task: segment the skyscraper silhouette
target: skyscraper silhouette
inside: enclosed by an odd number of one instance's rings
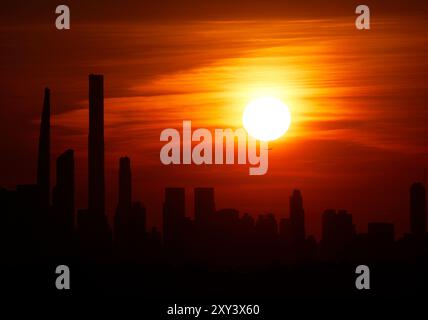
[[[105,212],[105,188],[104,165],[104,104],[103,81],[103,75],[90,75],[89,76],[89,124],[88,147],[88,210],[78,210],[77,218],[81,248],[85,255],[97,258],[107,254],[111,249],[112,236]]]
[[[208,222],[213,215],[215,211],[214,188],[204,188],[198,187],[200,188],[194,188],[194,202],[195,220],[198,222],[204,223]]]
[[[74,247],[75,243],[74,221],[75,207],[74,203],[75,193],[74,166],[74,151],[70,149],[67,150],[58,157],[56,163],[56,184],[53,189],[52,205],[53,211],[49,223],[48,222],[49,228],[48,234],[49,240],[49,246],[54,255],[66,255],[71,253]],[[55,238],[55,242],[51,240]]]
[[[426,194],[424,185],[420,182],[416,182],[411,185],[410,190],[410,226],[411,234],[418,237],[422,236],[426,234]]]
[[[104,102],[103,75],[97,75],[91,74],[89,77],[89,125],[88,148],[88,205],[89,203],[88,209],[92,212],[100,214],[105,214],[105,188],[104,165]]]
[[[37,175],[37,185],[39,186],[42,205],[45,207],[49,207],[50,196],[49,198],[50,190],[50,92],[49,88],[45,88],[44,95],[44,100],[41,118],[39,141],[38,150]]]
[[[304,216],[303,201],[300,190],[295,189],[290,197],[289,202],[290,214],[290,218],[294,235],[294,239],[298,242],[304,241],[305,237],[305,223]]]
[[[62,232],[72,232],[74,225],[74,195],[75,191],[74,174],[74,150],[68,149],[57,158],[56,167],[56,185],[53,190],[53,206],[55,210],[55,214],[61,228]]]
[[[382,281],[388,281],[384,288],[390,291],[391,275],[403,276],[404,281],[394,283],[394,293],[411,289],[419,296],[419,288],[426,292],[426,262],[428,258],[428,244],[426,234],[426,193],[424,183],[414,183],[410,188],[410,233],[395,241],[393,223],[369,222],[367,234],[356,234],[351,214],[344,210],[326,210],[322,217],[322,239],[319,246],[312,235],[306,238],[303,200],[300,190],[294,190],[289,198],[289,217],[280,221],[278,238],[278,223],[273,213],[259,215],[256,221],[248,213],[241,216],[237,209],[230,208],[215,210],[215,188],[194,188],[195,220],[186,217],[185,188],[166,188],[163,206],[164,244],[159,233],[154,227],[151,233],[146,233],[146,210],[143,204],[132,200],[132,175],[130,158],[123,157],[119,159],[118,201],[115,219],[115,238],[114,247],[105,210],[103,108],[103,75],[89,75],[89,109],[90,116],[89,141],[89,208],[80,210],[77,216],[78,228],[74,227],[75,198],[74,151],[70,149],[58,156],[56,163],[56,183],[53,189],[52,206],[49,206],[50,130],[50,92],[46,87],[41,119],[36,184],[18,185],[15,191],[0,188],[0,248],[6,269],[4,279],[9,281],[6,292],[16,288],[16,293],[21,294],[22,288],[35,288],[38,294],[57,289],[52,284],[54,266],[61,264],[70,265],[78,281],[74,282],[77,293],[93,294],[101,293],[143,292],[145,298],[202,295],[219,296],[227,291],[244,296],[259,292],[274,298],[284,294],[284,283],[291,295],[309,292],[328,292],[337,287],[340,297],[349,287],[354,297],[355,291],[351,281],[345,278],[357,263],[366,263],[375,268],[377,276],[385,266],[388,270],[384,277],[376,277],[376,286],[383,294]],[[16,283],[27,272],[29,277]],[[313,290],[313,284],[324,290]],[[326,258],[327,265],[319,259]]]
[[[144,206],[139,202],[132,203],[132,189],[131,170],[130,159],[127,157],[122,157],[119,161],[118,204],[114,221],[115,241],[115,247],[117,252],[123,257],[139,256],[142,254],[143,246],[146,236],[146,211]]]
[[[131,188],[131,176],[130,159],[127,157],[122,157],[119,161],[118,193],[118,203],[114,220],[115,241],[117,245],[119,251],[126,250],[126,246],[128,245],[129,233],[129,227],[131,211],[132,201]]]
[[[300,190],[295,189],[291,195],[289,199],[289,218],[281,219],[279,229],[280,237],[286,244],[296,246],[300,246],[304,241],[306,237],[305,230],[305,224],[303,204],[303,199]]]

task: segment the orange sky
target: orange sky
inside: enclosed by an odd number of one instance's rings
[[[105,74],[106,181],[110,209],[116,202],[117,169],[119,156],[130,155],[134,182],[134,199],[145,201],[149,211],[149,223],[158,225],[163,187],[175,185],[188,187],[190,215],[191,211],[191,188],[195,186],[215,186],[218,207],[234,207],[249,213],[274,212],[279,218],[288,215],[288,197],[293,188],[300,188],[304,197],[309,233],[319,234],[321,212],[327,208],[347,208],[354,216],[358,229],[364,231],[368,221],[389,221],[396,222],[399,233],[408,229],[408,188],[410,183],[421,178],[428,159],[427,107],[428,61],[425,17],[416,15],[381,14],[372,16],[372,30],[359,32],[354,25],[355,15],[351,6],[348,15],[306,16],[300,13],[293,18],[257,16],[233,19],[229,14],[223,19],[200,19],[135,21],[78,20],[67,33],[56,31],[51,24],[35,22],[30,26],[8,22],[0,26],[2,67],[1,90],[1,166],[0,185],[12,187],[17,183],[33,182],[35,174],[37,134],[44,85],[52,88],[53,122],[53,158],[68,147],[76,150],[77,207],[86,207],[86,156],[88,123],[87,76],[91,72]],[[250,99],[260,95],[274,95],[289,105],[292,116],[290,131],[271,146],[268,174],[262,177],[248,176],[248,166],[187,166],[167,167],[160,164],[159,151],[162,145],[158,136],[164,128],[181,126],[182,120],[192,120],[193,127],[234,128],[241,126],[242,111]]]

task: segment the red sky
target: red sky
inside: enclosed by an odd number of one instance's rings
[[[15,184],[35,182],[36,149],[43,88],[48,85],[52,90],[53,126],[53,159],[68,147],[76,151],[77,208],[86,207],[86,169],[88,118],[87,75],[91,72],[105,74],[106,178],[110,217],[116,201],[118,157],[125,155],[131,156],[135,199],[145,202],[149,211],[149,225],[159,225],[162,191],[165,186],[187,186],[189,197],[189,214],[191,214],[191,188],[195,186],[215,186],[218,207],[234,207],[253,214],[273,212],[279,217],[288,216],[288,197],[294,187],[301,189],[304,198],[309,232],[319,235],[321,212],[327,208],[347,208],[352,214],[359,230],[364,231],[369,221],[392,221],[400,233],[408,229],[408,187],[413,181],[422,179],[428,158],[427,101],[428,44],[426,40],[426,5],[411,1],[401,5],[396,1],[367,2],[372,12],[371,31],[358,31],[354,25],[356,4],[350,1],[309,1],[303,5],[269,1],[249,1],[244,5],[236,1],[221,1],[212,6],[193,1],[177,2],[147,2],[144,6],[135,1],[125,1],[119,5],[94,2],[71,1],[71,31],[59,31],[54,28],[54,2],[16,2],[1,6],[0,41],[1,72],[0,83],[0,185],[13,188]],[[241,127],[242,111],[250,99],[261,94],[272,94],[289,104],[293,122],[288,133],[273,144],[269,156],[269,173],[263,177],[248,176],[248,166],[162,166],[159,160],[159,135],[163,128],[180,127],[183,120],[191,120],[194,127],[225,128]]]

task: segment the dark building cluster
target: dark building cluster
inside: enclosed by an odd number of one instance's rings
[[[163,226],[162,235],[154,228],[148,232],[146,224],[146,210],[143,204],[132,200],[132,174],[130,157],[119,158],[118,199],[112,232],[107,220],[105,204],[104,151],[104,95],[102,75],[89,75],[88,189],[88,208],[75,210],[74,150],[66,150],[56,159],[56,185],[50,187],[50,90],[45,88],[38,150],[37,183],[33,185],[18,185],[15,190],[0,189],[0,202],[2,210],[1,233],[5,256],[23,259],[38,256],[78,257],[84,259],[108,259],[167,262],[172,264],[189,263],[202,264],[209,268],[219,266],[263,266],[275,263],[327,261],[362,259],[412,259],[427,255],[426,215],[426,191],[423,183],[414,183],[410,188],[410,232],[400,239],[395,239],[393,224],[381,222],[369,223],[367,234],[357,234],[352,215],[345,210],[327,209],[322,215],[322,238],[318,243],[314,237],[306,235],[304,203],[300,190],[294,190],[289,199],[289,217],[278,221],[272,213],[262,214],[255,218],[248,214],[241,214],[234,208],[216,209],[214,188],[206,187],[194,188],[194,220],[186,216],[185,188],[165,187],[163,210]]]

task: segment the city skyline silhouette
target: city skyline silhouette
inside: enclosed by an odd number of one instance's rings
[[[50,185],[54,182],[51,176],[55,166],[50,166],[53,156],[50,147],[51,142],[48,138],[51,130],[50,125],[50,109],[46,109],[46,105],[50,103],[50,90],[46,87],[42,112],[39,142],[39,149],[37,155],[37,184],[41,186],[42,191],[47,202],[51,197]],[[105,208],[105,201],[103,200],[105,192],[105,184],[104,160],[97,162],[101,163],[94,169],[99,171],[96,173],[92,172],[95,170],[87,170],[92,173],[88,175],[88,186],[87,191],[88,193],[87,200],[89,204],[88,208],[92,206],[96,206],[98,201],[99,211],[107,215],[107,219],[111,225],[114,224],[115,206],[110,204]],[[94,86],[94,88],[101,87],[100,98],[99,100],[102,104],[98,109],[102,111],[100,114],[93,114],[93,112],[89,112],[90,124],[88,138],[88,143],[96,146],[100,146],[99,152],[92,148],[88,148],[89,154],[88,166],[90,167],[95,160],[90,160],[96,156],[104,159],[104,133],[102,132],[96,134],[100,137],[91,137],[91,130],[93,131],[92,127],[100,127],[104,132],[104,125],[102,126],[96,125],[96,118],[101,117],[100,121],[104,121],[103,108],[104,110],[103,87],[103,76],[99,75],[90,75],[90,86]],[[184,215],[196,218],[198,214],[197,209],[193,209],[196,205],[187,209]],[[97,99],[95,95],[90,94],[90,99],[88,100],[90,104],[95,104]],[[95,194],[98,194],[98,200],[91,200],[95,197],[91,197],[90,193],[92,189],[96,189]],[[281,210],[282,212],[278,218],[278,212],[273,211],[279,221],[284,218],[284,214],[285,210]],[[257,217],[257,214],[267,210],[272,212],[272,210],[267,208],[260,210],[256,210],[259,212],[252,212],[253,217]],[[318,212],[311,211],[311,215],[318,215],[321,217],[321,212],[327,208],[325,207]],[[378,219],[369,219],[364,222],[367,227],[369,223],[374,222]],[[160,217],[163,209],[159,212],[153,212],[152,209],[150,213]],[[80,185],[77,189],[77,193],[81,193],[85,188]],[[315,235],[318,239],[322,234],[322,225],[319,226],[320,233]],[[115,188],[109,185],[109,188],[115,190],[115,192],[117,199],[120,192],[116,192]],[[164,225],[155,223],[156,227],[161,230]],[[186,195],[185,202],[187,206],[189,203],[189,197]],[[409,227],[404,228],[404,232],[407,232],[411,227],[411,223],[409,223]],[[395,219],[389,218],[386,222],[393,223]],[[139,196],[143,192],[143,194],[146,190],[139,190]],[[90,186],[94,184],[101,187],[96,188]],[[398,233],[400,236],[404,233],[402,231]],[[122,154],[128,154],[125,150]],[[241,206],[238,202],[236,206]],[[402,222],[398,223],[401,227]],[[90,111],[95,108],[89,108]],[[322,223],[322,217],[319,222]],[[101,84],[97,85],[97,81]],[[227,171],[226,167],[223,171]],[[358,227],[362,227],[360,223]],[[312,235],[314,228],[312,227]],[[103,175],[99,172],[104,172]],[[196,184],[194,187],[198,188]],[[92,209],[96,211],[98,209]],[[48,125],[43,125],[45,123]]]
[[[74,152],[71,148],[57,157],[56,172],[57,186],[50,188],[51,157],[50,142],[51,123],[50,88],[45,88],[42,112],[41,116],[37,163],[37,180],[36,185],[41,198],[40,203],[45,207],[50,207],[52,198],[53,207],[63,205],[69,211],[68,216],[74,215],[75,202],[74,195],[75,191],[74,176]],[[103,224],[107,223],[105,203],[104,136],[104,76],[91,74],[89,78],[89,123],[88,146],[88,209],[83,209],[93,213],[93,215],[103,217]],[[305,227],[303,201],[300,189],[295,189],[289,199],[289,217],[281,219],[276,232],[289,233],[291,238],[303,240],[305,236]],[[426,233],[426,220],[425,187],[422,182],[414,182],[410,189],[410,232],[414,235],[422,235]],[[128,211],[135,205],[132,201],[131,159],[127,157],[121,157],[119,163],[118,205],[116,210],[115,221],[120,211]],[[214,187],[194,187],[194,221],[199,224],[207,224],[215,212]],[[175,203],[173,211],[178,210],[176,214],[171,213],[183,220],[189,219],[189,215],[185,208],[186,204],[185,190],[182,186],[173,188],[165,186],[164,217],[168,207],[168,202]],[[324,239],[326,221],[328,216],[334,214],[335,210],[326,208],[323,217],[322,235]],[[343,209],[339,209],[339,216],[348,217],[348,224],[352,226],[352,217]],[[57,196],[62,184],[66,194]],[[68,200],[57,200],[61,197],[68,197]],[[353,225],[353,231],[347,233],[357,233]],[[377,224],[374,220],[368,224]],[[175,200],[168,201],[168,197]]]
[[[395,224],[395,233],[400,237],[410,229],[408,215],[408,189],[412,182],[421,180],[427,163],[426,90],[426,63],[425,22],[422,13],[427,6],[421,2],[408,10],[416,14],[411,18],[385,1],[376,4],[375,11],[383,13],[372,21],[373,27],[368,33],[355,29],[354,4],[336,1],[329,9],[314,2],[310,13],[304,4],[276,4],[289,10],[272,10],[272,4],[250,3],[251,20],[244,19],[238,12],[223,12],[232,19],[220,22],[210,16],[202,22],[189,12],[184,17],[175,3],[177,20],[158,20],[158,11],[150,21],[129,18],[145,14],[132,9],[138,4],[125,2],[118,5],[107,3],[92,6],[81,3],[81,14],[74,15],[75,28],[60,33],[51,20],[55,15],[47,3],[13,10],[14,3],[9,4],[11,11],[28,15],[30,26],[24,30],[20,21],[5,14],[4,45],[2,52],[4,82],[1,88],[1,147],[2,152],[0,185],[13,190],[17,184],[34,183],[37,179],[39,129],[43,87],[50,85],[52,109],[50,165],[50,186],[55,184],[55,163],[57,156],[67,149],[75,150],[76,209],[87,208],[89,183],[87,153],[89,114],[88,73],[102,73],[105,77],[104,130],[105,144],[105,202],[108,221],[112,226],[117,203],[117,162],[120,157],[127,156],[132,159],[134,199],[144,202],[147,212],[147,225],[161,230],[164,186],[186,186],[187,215],[193,218],[192,188],[215,186],[217,207],[235,208],[256,218],[260,212],[273,212],[278,220],[288,216],[288,196],[297,187],[305,197],[306,231],[320,240],[322,213],[326,208],[345,208],[352,214],[358,232],[367,232],[368,222],[383,221]],[[271,145],[268,175],[255,180],[244,176],[244,167],[231,166],[226,170],[217,166],[164,166],[159,163],[159,133],[166,128],[180,128],[183,119],[191,119],[194,128],[234,128],[242,126],[243,109],[253,98],[267,94],[287,104],[292,115],[292,123],[287,133]],[[221,7],[195,3],[194,10],[223,11]],[[279,19],[271,20],[260,11],[260,6],[280,15]],[[238,202],[233,192],[234,184],[239,184],[241,191]],[[115,21],[120,7],[123,20]]]
[[[98,216],[104,216],[103,220],[107,223],[104,195],[105,191],[104,146],[104,79],[102,75],[91,75],[89,77],[89,123],[88,146],[88,211]],[[50,131],[51,112],[50,107],[50,89],[45,87],[43,107],[41,116],[37,168],[37,185],[42,197],[41,201],[45,207],[50,206],[51,193],[50,182],[50,174],[51,170],[50,159],[51,155],[50,146],[51,142]],[[276,232],[288,230],[292,238],[305,239],[305,227],[303,202],[300,190],[295,189],[289,201],[289,218],[280,219]],[[409,226],[412,234],[426,234],[426,216],[419,212],[426,210],[423,198],[425,197],[425,187],[421,182],[412,184],[410,196],[411,217]],[[207,222],[209,217],[213,216],[215,209],[214,188],[206,188],[194,187],[194,220],[198,223]],[[121,208],[126,211],[123,207],[132,207],[132,187],[130,158],[121,156],[119,170],[118,207],[115,215],[116,217]],[[69,211],[74,213],[74,163],[73,150],[69,149],[57,158],[57,180],[62,181],[68,174],[68,183],[63,187],[73,191],[73,195],[68,202]],[[180,219],[188,219],[189,214],[185,209],[186,203],[185,190],[180,188],[165,188],[165,199],[168,198],[169,191],[180,191]],[[66,157],[66,153],[70,157],[68,167],[63,166],[61,159]],[[325,214],[334,210],[326,208],[323,217],[322,235],[324,235]],[[51,190],[55,197],[56,187]],[[344,214],[345,210],[341,209],[339,213]],[[165,216],[165,205],[164,203],[163,215]]]
[[[281,319],[292,317],[332,317],[338,312],[341,318],[362,312],[365,319],[379,306],[382,316],[409,301],[414,306],[406,308],[407,317],[428,297],[428,231],[427,192],[428,146],[428,52],[427,29],[428,1],[375,0],[359,3],[349,0],[318,1],[240,0],[195,1],[75,0],[61,3],[50,1],[3,1],[0,10],[0,62],[0,291],[6,316],[27,311],[33,316],[41,309],[44,315],[54,308],[56,319],[73,311],[84,317],[94,308],[97,319],[118,309],[119,318],[170,319],[214,318],[247,319]]]
[[[46,87],[41,118],[38,158],[37,180],[35,184],[18,185],[15,190],[0,189],[0,203],[4,217],[2,221],[2,248],[8,262],[13,266],[21,260],[43,265],[65,260],[76,266],[86,278],[84,271],[88,266],[104,268],[102,273],[115,282],[126,276],[123,268],[131,267],[155,273],[149,288],[157,288],[158,281],[165,281],[191,275],[195,267],[201,277],[218,276],[220,271],[237,280],[242,272],[270,273],[286,275],[293,270],[306,276],[306,268],[321,274],[326,266],[334,263],[333,273],[338,272],[332,279],[333,285],[329,289],[340,287],[344,270],[351,265],[365,264],[381,266],[387,263],[397,263],[398,267],[409,270],[415,267],[420,270],[417,261],[426,261],[428,250],[428,237],[426,231],[426,191],[423,182],[414,182],[409,189],[409,213],[410,228],[404,236],[396,237],[394,224],[380,221],[369,222],[367,233],[357,233],[352,214],[343,209],[326,209],[322,214],[322,236],[319,241],[305,230],[305,206],[304,193],[295,188],[289,197],[289,217],[278,220],[273,213],[264,213],[254,217],[233,208],[217,208],[214,187],[195,187],[193,191],[194,219],[186,215],[186,188],[165,186],[163,208],[163,230],[148,227],[146,206],[142,202],[134,200],[132,194],[133,174],[131,158],[125,157],[118,158],[118,199],[113,225],[108,224],[105,205],[104,152],[103,75],[89,75],[89,91],[88,178],[88,208],[75,208],[75,166],[74,151],[68,148],[56,158],[56,181],[50,189],[50,90]],[[313,282],[305,282],[303,289],[310,290],[320,284],[318,280]],[[136,288],[116,284],[133,293]],[[83,281],[79,283],[80,290],[86,290],[87,286]],[[93,290],[101,290],[105,286],[98,283]],[[198,281],[192,280],[192,288],[199,287]],[[263,283],[256,283],[254,288],[263,288]],[[186,293],[191,296],[196,293],[189,289]],[[423,281],[415,288],[426,285]],[[213,284],[214,292],[220,289]],[[180,289],[174,286],[172,291]]]

